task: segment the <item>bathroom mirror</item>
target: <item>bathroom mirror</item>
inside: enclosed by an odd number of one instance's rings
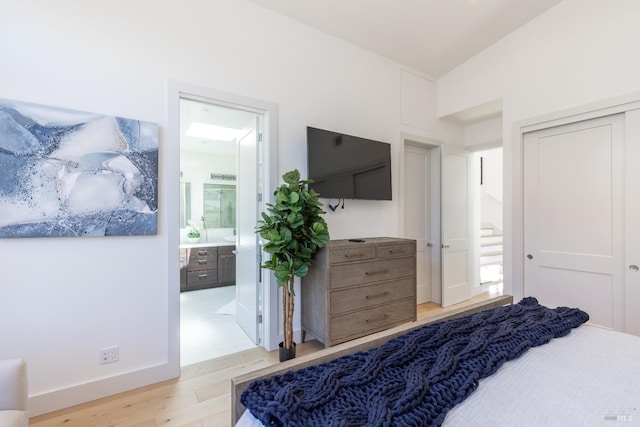
[[[187,222],[191,217],[191,184],[188,182],[180,182],[180,228],[186,228]]]
[[[214,184],[205,183],[203,187],[203,209],[205,220],[206,228],[236,228],[236,185]]]

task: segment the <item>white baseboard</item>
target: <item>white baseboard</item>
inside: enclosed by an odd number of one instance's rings
[[[29,397],[29,413],[30,417],[36,416],[81,404],[163,381],[179,377],[180,373],[180,366],[170,366],[167,363],[135,371],[76,385],[62,389],[46,392]]]

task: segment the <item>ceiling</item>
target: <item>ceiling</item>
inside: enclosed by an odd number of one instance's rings
[[[376,53],[433,78],[438,78],[561,1],[557,0],[248,0],[256,4],[360,47]],[[230,155],[235,151],[235,144],[208,138],[197,138],[184,135],[193,122],[212,124],[241,129],[255,121],[255,115],[247,112],[235,110],[194,100],[181,100],[181,146],[183,150],[202,152],[216,151]],[[448,117],[463,124],[486,118],[501,110],[501,105],[488,104],[466,112],[467,116]]]
[[[356,45],[381,55],[437,79],[562,0],[248,0],[254,3]]]

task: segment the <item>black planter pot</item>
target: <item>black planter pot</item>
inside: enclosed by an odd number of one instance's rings
[[[279,361],[282,362],[295,358],[296,350],[296,344],[294,341],[292,348],[288,349],[283,348],[284,344],[282,341],[279,345]]]

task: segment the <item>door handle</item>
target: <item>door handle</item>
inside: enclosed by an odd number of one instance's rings
[[[525,257],[528,257],[526,258],[530,260],[533,259],[533,256],[530,254],[529,254]]]
[[[629,265],[629,267],[628,267],[630,271],[634,272],[638,272],[640,269],[637,265],[631,264],[633,265]]]
[[[444,250],[444,248],[448,248],[451,246],[447,244],[442,244],[442,246],[441,246]]]

